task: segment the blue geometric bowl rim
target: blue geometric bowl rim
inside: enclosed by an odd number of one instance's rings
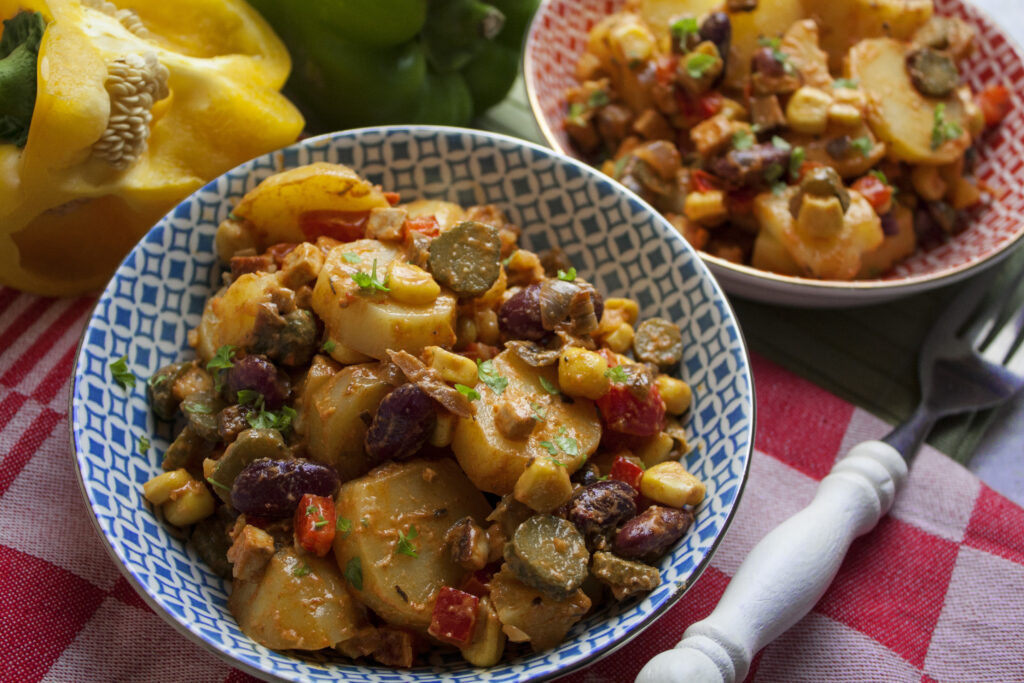
[[[687,581],[677,585],[676,590],[629,631],[561,668],[544,672],[529,680],[538,683],[559,678],[591,665],[613,653],[636,638],[679,601],[702,576],[734,520],[749,478],[756,431],[757,410],[755,389],[749,350],[735,310],[714,275],[700,256],[664,217],[640,196],[592,167],[557,150],[509,135],[476,129],[426,124],[373,126],[331,132],[305,138],[290,145],[243,162],[208,182],[181,201],[147,231],[123,259],[91,308],[86,326],[77,343],[68,394],[69,440],[75,459],[75,472],[80,491],[91,513],[89,517],[118,569],[135,591],[152,610],[188,640],[211,652],[227,664],[265,681],[289,681],[232,655],[230,651],[208,640],[177,619],[147,591],[101,525],[83,476],[74,419],[75,397],[79,379],[78,369],[84,342],[96,310],[114,288],[122,268],[152,231],[173,215],[177,207],[195,200],[197,195],[224,176],[253,166],[257,161],[285,152],[341,138],[375,135],[430,133],[467,135],[520,146],[575,167],[584,174],[624,195],[652,215],[661,226],[663,237],[680,241],[691,256],[692,262],[710,284],[722,303],[737,333],[736,343],[743,359],[742,373],[749,388],[749,436],[743,449],[744,465],[734,500],[721,528],[704,557],[695,567]]]

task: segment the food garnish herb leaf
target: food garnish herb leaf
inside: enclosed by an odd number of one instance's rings
[[[718,61],[716,57],[702,53],[694,53],[686,59],[686,70],[689,76],[694,79],[701,79],[713,65]]]
[[[351,531],[352,525],[351,520],[342,517],[338,517],[336,521],[336,530],[341,532],[347,535]]]
[[[126,355],[110,363],[109,367],[114,378],[123,388],[128,389],[134,388],[136,381],[136,376],[127,369],[127,357]]]
[[[351,277],[362,290],[375,290],[389,293],[390,289],[387,285],[387,280],[379,280],[377,274],[377,262],[375,258],[372,265],[372,269],[370,274],[359,272],[351,273]]]
[[[558,451],[557,447],[551,442],[546,440],[539,442],[539,445],[548,451],[552,455],[557,455]]]
[[[463,384],[457,383],[453,386],[459,393],[463,395],[471,401],[481,399],[480,394],[474,389]]]
[[[206,369],[211,372],[230,369],[234,364],[232,359],[236,350],[235,346],[226,344],[221,346],[216,352],[214,356],[206,365]]]
[[[398,532],[399,538],[398,543],[395,552],[404,554],[414,558],[419,557],[415,547],[411,542],[418,534],[414,525],[410,525],[408,533],[403,533],[400,529]]]
[[[672,35],[681,47],[685,48],[687,41],[689,35],[697,34],[699,31],[697,19],[694,17],[684,17],[677,20],[671,24],[670,29]]]
[[[477,358],[478,374],[479,379],[486,385],[496,394],[501,395],[504,391],[508,384],[509,379],[499,374],[495,368],[492,360],[481,361]]]
[[[579,446],[577,441],[572,437],[565,435],[566,427],[562,426],[554,440],[555,445],[563,452],[568,455],[574,457],[578,457],[579,453]]]
[[[350,252],[344,252],[341,257],[348,263],[353,264],[357,264],[361,262],[361,257],[357,254]]]
[[[851,89],[855,89],[859,87],[859,82],[857,79],[839,78],[833,81],[832,88]]]
[[[754,139],[751,133],[744,129],[740,129],[733,134],[731,140],[732,147],[737,150],[743,150],[750,149],[754,143]]]
[[[229,492],[230,492],[232,488],[216,480],[211,477],[206,477],[207,481],[212,485],[216,487]]]
[[[628,376],[623,365],[619,365],[608,369],[604,372],[604,376],[610,379],[614,383],[624,383],[628,381]]]
[[[536,402],[532,402],[530,404],[534,419],[538,421],[543,421],[546,419],[547,409],[546,407]]]
[[[603,90],[595,90],[588,96],[587,105],[590,108],[598,108],[607,105],[610,101],[607,93]]]
[[[570,267],[568,271],[566,271],[559,269],[557,272],[557,278],[564,281],[571,282],[575,280],[577,276],[577,272],[575,267]]]
[[[141,436],[138,440],[138,449],[141,454],[146,454],[150,447],[150,440],[145,436]]]
[[[870,156],[872,145],[870,138],[866,136],[862,136],[851,140],[850,145],[859,152],[866,157]]]
[[[962,129],[957,123],[945,120],[945,103],[939,102],[935,107],[933,115],[933,126],[931,138],[931,147],[933,150],[937,149],[947,142],[957,138],[962,134]]]
[[[357,556],[350,559],[346,565],[343,572],[346,579],[354,588],[361,591],[363,588],[363,578],[360,558]]]
[[[549,381],[544,377],[540,375],[539,380],[542,387],[548,394],[556,395],[560,393],[558,388],[556,387]]]
[[[309,566],[304,563],[301,567],[297,567],[293,572],[293,576],[300,577],[310,574],[311,570]]]
[[[336,343],[332,340],[328,339],[323,344],[321,348],[325,353],[330,354],[334,351],[336,347]]]
[[[587,111],[586,107],[581,102],[574,102],[569,107],[567,118],[567,122],[572,125],[581,126],[586,126],[586,121],[582,118]]]

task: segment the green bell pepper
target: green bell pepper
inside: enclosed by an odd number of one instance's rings
[[[302,3],[284,3],[279,0],[249,0],[277,32],[292,52],[293,70],[284,92],[305,112],[310,132],[397,123],[419,123],[463,125],[504,98],[518,75],[519,60],[524,34],[540,0],[307,0]]]

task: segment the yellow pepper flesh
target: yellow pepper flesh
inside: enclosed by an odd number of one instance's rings
[[[302,116],[279,92],[291,68],[287,51],[260,16],[241,0],[133,0],[131,6],[147,32],[140,36],[94,0],[0,0],[0,17],[9,18],[21,10],[40,11],[48,22],[40,47],[37,68],[37,95],[26,147],[0,144],[0,283],[45,295],[69,295],[101,287],[133,244],[167,211],[210,179],[244,161],[294,142],[303,126]],[[107,128],[112,111],[107,85],[109,65],[119,58],[150,53],[167,71],[168,96],[153,103],[146,150],[120,170],[92,150]]]

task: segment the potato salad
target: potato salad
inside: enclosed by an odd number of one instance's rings
[[[509,642],[538,651],[558,645],[573,625],[600,604],[644,593],[660,585],[657,561],[688,531],[706,488],[679,460],[688,450],[684,425],[692,390],[679,376],[684,348],[679,327],[659,317],[640,320],[635,300],[603,297],[557,249],[539,255],[518,246],[519,231],[494,204],[467,207],[436,200],[402,201],[343,166],[319,163],[272,175],[243,197],[216,232],[216,247],[225,266],[222,287],[207,301],[200,323],[188,338],[197,358],[163,367],[147,383],[155,417],[175,423],[178,432],[163,456],[163,472],[144,484],[144,495],[168,524],[191,529],[190,543],[213,571],[231,580],[229,607],[243,632],[265,647],[285,651],[323,651],[408,668],[439,648],[457,649],[472,666],[492,666],[502,658]]]
[[[978,138],[1007,114],[1011,101],[1006,87],[995,83],[976,95],[965,83],[960,69],[973,50],[974,30],[960,19],[934,16],[931,0],[627,0],[625,8],[594,25],[576,69],[579,84],[568,91],[564,128],[575,149],[659,209],[695,247],[720,258],[787,275],[836,280],[880,277],[923,245],[936,244],[963,229],[984,195],[973,176]]]

